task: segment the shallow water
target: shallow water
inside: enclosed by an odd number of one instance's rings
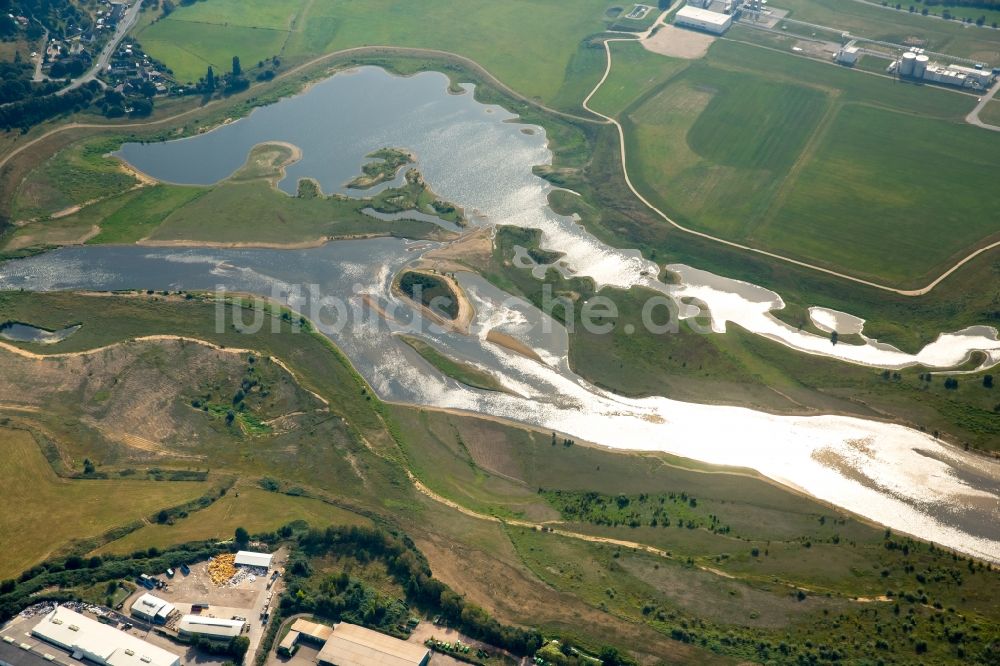
[[[0,337],[9,341],[26,342],[42,344],[54,344],[65,340],[79,329],[80,325],[70,326],[56,331],[52,331],[17,322],[8,322],[0,325]]]
[[[769,477],[887,525],[984,558],[1000,561],[1000,473],[996,464],[946,447],[928,435],[899,426],[844,417],[780,417],[739,408],[688,404],[663,398],[627,399],[596,388],[570,372],[565,330],[531,305],[507,295],[476,275],[458,276],[478,311],[469,336],[435,328],[390,293],[392,276],[436,243],[380,239],[334,243],[310,250],[181,250],[91,246],[70,248],[0,266],[0,289],[214,289],[217,285],[276,297],[323,326],[382,398],[406,403],[462,410],[514,420],[615,448],[662,450],[708,462],[754,468]],[[773,291],[682,265],[667,267],[680,277],[680,284],[666,285],[654,279],[660,269],[635,251],[607,247],[569,217],[557,215],[546,204],[551,185],[532,174],[532,166],[552,160],[541,127],[526,135],[503,109],[478,104],[470,95],[448,95],[446,77],[431,72],[403,79],[369,67],[319,83],[302,95],[256,111],[247,118],[194,138],[159,145],[127,146],[121,152],[141,170],[173,181],[186,174],[212,183],[241,166],[251,146],[266,140],[286,140],[304,149],[282,186],[291,191],[298,176],[317,177],[326,192],[337,191],[358,171],[366,153],[388,145],[414,151],[427,182],[439,195],[465,208],[479,225],[509,224],[542,230],[542,247],[564,253],[560,268],[615,287],[645,286],[680,301],[684,317],[699,314],[692,301],[707,304],[713,331],[723,332],[729,322],[809,353],[892,369],[918,363],[947,368],[962,362],[972,350],[986,350],[992,363],[1000,362],[1000,345],[995,330],[984,327],[944,335],[915,355],[870,341],[863,345],[831,344],[829,338],[797,330],[769,314],[784,305]],[[473,390],[441,375],[394,335],[414,332],[444,351],[492,373],[511,394]],[[489,330],[503,331],[533,347],[545,362],[539,363],[486,341]],[[344,309],[318,307],[325,297],[341,299]],[[206,155],[196,171],[184,167]]]

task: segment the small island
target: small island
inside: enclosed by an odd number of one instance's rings
[[[404,295],[427,308],[430,312],[447,320],[454,321],[458,319],[460,310],[460,301],[458,296],[452,288],[448,279],[442,276],[413,270],[406,270],[400,275],[398,285]]]
[[[415,156],[410,152],[397,148],[391,148],[387,147],[368,154],[366,157],[375,160],[362,165],[361,169],[363,173],[349,182],[347,187],[354,189],[368,189],[386,181],[393,180],[404,166],[415,161]]]

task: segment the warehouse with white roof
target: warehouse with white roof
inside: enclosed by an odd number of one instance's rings
[[[239,566],[249,566],[270,569],[273,555],[264,553],[249,551],[239,551],[236,555],[234,563]]]
[[[165,624],[170,615],[175,611],[175,606],[168,602],[153,595],[146,593],[137,599],[131,606],[131,614],[136,617],[143,620],[160,624]]]
[[[36,637],[66,650],[78,658],[85,658],[102,666],[180,666],[180,656],[98,621],[64,607],[60,606],[48,613],[30,632]]]
[[[245,623],[241,620],[234,620],[193,615],[184,615],[177,626],[178,632],[183,637],[197,636],[217,640],[229,640],[242,634]]]
[[[716,34],[722,34],[728,30],[732,23],[733,16],[689,5],[680,8],[675,15],[674,24],[678,26],[693,28]]]

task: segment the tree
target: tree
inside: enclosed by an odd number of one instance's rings
[[[236,543],[241,547],[246,546],[249,542],[249,534],[245,528],[241,527],[237,527],[234,535]]]
[[[249,648],[249,637],[241,635],[234,638],[232,640],[229,647],[230,654],[235,658],[236,663],[242,663],[245,656]]]
[[[837,331],[833,330],[830,335],[830,339],[832,344],[835,345],[837,344],[839,339],[839,335]]]
[[[210,92],[214,91],[216,88],[216,81],[213,68],[211,65],[209,65],[206,72],[205,81],[205,89]]]
[[[992,389],[994,385],[994,379],[991,373],[983,376],[983,387]]]
[[[96,469],[94,464],[89,458],[85,458],[84,463],[84,474],[89,475],[95,473]]]
[[[161,524],[167,523],[169,519],[169,513],[164,509],[157,514],[157,522]]]
[[[238,56],[233,56],[232,61],[232,73],[233,77],[241,77],[242,71],[240,60]]]

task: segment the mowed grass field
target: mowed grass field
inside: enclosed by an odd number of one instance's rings
[[[112,553],[123,554],[151,547],[163,548],[182,543],[211,539],[225,540],[232,538],[235,529],[242,526],[252,534],[272,531],[293,521],[305,521],[313,527],[322,528],[331,525],[371,525],[371,520],[316,499],[289,496],[252,487],[237,487],[205,509],[195,512],[171,525],[150,524],[100,548],[96,554]]]
[[[112,528],[146,518],[162,508],[168,508],[198,498],[210,488],[210,483],[115,479],[111,480],[65,480],[56,476],[32,435],[24,430],[0,428],[0,447],[4,451],[0,463],[0,486],[5,510],[0,511],[0,533],[4,545],[0,565],[0,579],[12,577],[75,539],[97,536]]]
[[[578,0],[571,4],[554,0],[508,0],[504,2],[433,0],[421,2],[395,2],[388,0],[290,0],[243,2],[239,0],[215,0],[176,8],[169,16],[143,27],[136,37],[148,52],[171,67],[180,81],[194,81],[203,76],[208,64],[228,70],[233,55],[239,55],[245,68],[273,55],[300,61],[345,48],[369,45],[385,45],[442,49],[473,58],[506,83],[527,96],[549,101],[555,98],[567,79],[567,68],[583,38],[606,28],[608,0]],[[596,82],[600,70],[587,66],[585,77]]]
[[[907,85],[741,44],[718,42],[703,61],[695,62],[646,94],[626,81],[617,97],[638,99],[620,113],[628,141],[630,175],[639,188],[681,223],[732,240],[743,242],[855,275],[901,286],[920,285],[999,233],[989,179],[1000,169],[1000,135],[966,125],[962,119],[975,103],[974,98],[937,89]]]

